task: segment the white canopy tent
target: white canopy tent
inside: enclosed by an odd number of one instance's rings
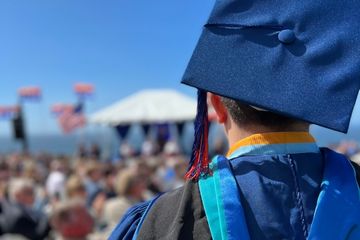
[[[195,117],[196,113],[197,102],[192,98],[182,94],[174,90],[164,89],[166,90],[143,90],[113,104],[97,112],[90,116],[89,122],[92,123],[114,126],[126,124],[141,123],[160,123],[192,121]]]

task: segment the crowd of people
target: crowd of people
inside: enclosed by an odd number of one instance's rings
[[[84,146],[79,147],[78,154],[73,157],[39,154],[35,155],[14,153],[0,156],[0,229],[1,239],[29,239],[33,240],[42,239],[84,239],[99,240],[106,239],[119,221],[129,208],[135,204],[152,198],[160,193],[172,190],[183,185],[184,181],[183,177],[187,169],[187,163],[188,157],[180,154],[177,148],[171,144],[165,147],[164,151],[155,153],[149,150],[149,143],[145,143],[145,151],[141,154],[136,155],[130,150],[128,145],[123,145],[122,149],[125,153],[120,161],[112,162],[100,160],[100,149],[94,145],[88,152]],[[344,142],[330,147],[347,155],[360,164],[360,152],[359,145],[355,142]]]
[[[33,240],[42,239],[90,239],[97,240],[106,239],[129,207],[135,204],[152,198],[160,193],[174,189],[182,185],[184,181],[183,177],[187,167],[187,157],[170,147],[174,151],[165,151],[155,154],[145,154],[135,155],[129,152],[118,161],[114,162],[100,160],[100,148],[93,147],[88,151],[82,146],[74,157],[39,154],[34,155],[17,153],[0,155],[0,197],[1,201],[0,218],[0,239],[29,239]]]

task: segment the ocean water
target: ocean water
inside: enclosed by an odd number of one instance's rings
[[[80,144],[90,145],[93,144],[97,144],[101,146],[108,145],[112,142],[118,143],[115,133],[112,129],[108,128],[97,128],[99,129],[89,131],[88,129],[82,129],[77,131],[73,134],[67,134],[69,135],[61,134],[27,134],[28,138],[29,150],[34,153],[43,152],[47,152],[57,154],[65,154],[67,155],[75,153],[77,149]],[[7,153],[11,152],[20,151],[22,147],[22,143],[20,141],[16,140],[9,136],[0,136],[0,153]]]
[[[30,151],[34,153],[45,152],[56,154],[63,154],[70,155],[75,154],[78,147],[81,144],[88,146],[92,144],[97,144],[102,148],[104,158],[108,158],[116,155],[117,150],[119,147],[120,141],[115,131],[111,129],[101,130],[102,131],[88,133],[84,132],[70,135],[62,135],[58,134],[54,135],[29,135],[29,145]],[[345,140],[352,140],[360,142],[360,127],[351,127],[347,135],[315,126],[311,128],[311,132],[318,142],[319,146],[325,146]],[[12,139],[11,137],[0,137],[0,153],[7,153],[16,152],[21,150],[21,143]],[[128,140],[133,146],[139,150],[141,143],[144,139],[144,136],[139,128],[134,128],[130,133]],[[191,124],[187,128],[181,140],[183,147],[188,154],[191,149],[193,136]],[[209,137],[213,139],[221,135],[221,128],[214,126]]]

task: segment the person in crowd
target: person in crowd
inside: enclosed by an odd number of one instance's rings
[[[180,154],[180,148],[177,142],[178,141],[172,140],[168,140],[164,145],[164,146],[163,152],[167,157],[176,156]]]
[[[87,163],[86,173],[85,180],[85,186],[87,193],[87,207],[91,207],[98,194],[103,193],[102,179],[103,175],[102,165],[98,162],[96,161],[92,161]]]
[[[335,151],[343,154],[347,156],[347,157],[351,157],[357,153],[358,151],[359,153],[359,148],[358,143],[357,143],[353,141],[343,141],[334,147]]]
[[[83,144],[79,144],[77,154],[79,158],[84,159],[88,156],[88,151],[87,153],[86,146]]]
[[[32,179],[26,178],[16,178],[11,180],[9,187],[9,198],[12,203],[17,204],[26,208],[31,209],[33,206],[35,200],[34,183]]]
[[[6,163],[5,159],[2,159],[0,162],[0,201],[5,200],[8,198],[8,191],[7,193],[8,187],[8,183],[11,176],[9,165]]]
[[[72,174],[73,174],[77,175],[83,178],[86,178],[87,170],[87,164],[88,164],[87,160],[79,158],[75,158],[73,163],[72,166]]]
[[[103,213],[103,218],[106,224],[108,230],[112,230],[117,223],[120,218],[125,214],[126,210],[135,204],[144,200],[144,194],[146,187],[144,179],[140,177],[134,169],[128,169],[119,172],[116,179],[116,187],[117,197],[112,199],[106,200]]]
[[[46,190],[49,197],[52,201],[54,199],[59,200],[64,193],[64,188],[66,180],[65,168],[63,163],[58,160],[56,160],[52,162],[50,167],[51,169],[46,181]]]
[[[71,175],[66,182],[65,191],[67,200],[76,199],[80,199],[86,202],[87,198],[87,193],[85,185],[83,180],[80,176],[76,175]]]
[[[187,169],[187,163],[184,159],[180,158],[181,159],[177,159],[177,160],[175,163],[174,168],[175,176],[175,180],[173,185],[173,189],[176,189],[183,186],[185,182],[184,177],[185,174]]]
[[[90,153],[90,157],[94,159],[100,159],[101,157],[101,150],[98,144],[94,143],[91,146]]]
[[[116,195],[115,185],[117,172],[120,170],[118,168],[110,165],[107,165],[104,169],[103,175],[104,181],[104,190],[106,197],[106,199],[108,199],[116,197],[117,193]]]
[[[119,148],[119,152],[121,159],[127,159],[133,157],[135,155],[135,151],[131,145],[125,140],[124,142],[123,140]]]
[[[35,200],[34,185],[31,179],[19,178],[13,178],[9,185],[9,200],[4,200],[1,202],[0,225],[0,230],[2,234],[13,234],[22,236],[32,240],[41,240],[46,238],[50,231],[50,227],[48,219],[46,215],[40,211],[33,210],[33,205]]]
[[[157,147],[156,143],[152,138],[148,137],[143,141],[141,148],[141,152],[142,156],[146,157],[150,157],[154,155],[157,151]]]
[[[164,160],[160,157],[151,157],[153,158],[148,158],[140,160],[135,166],[136,170],[135,170],[138,176],[143,179],[147,189],[145,195],[148,197],[144,197],[147,199],[157,195],[163,192],[165,187],[164,188],[165,183],[162,182],[161,174],[159,174],[160,170],[161,167]]]
[[[51,224],[56,233],[56,239],[63,240],[86,240],[88,236],[92,233],[94,226],[94,221],[92,217],[86,207],[83,201],[78,199],[74,199],[65,202],[59,203],[55,208],[51,216]]]
[[[295,1],[281,0],[273,1],[251,0],[217,0],[184,75],[183,83],[198,89],[198,107],[195,123],[195,140],[184,187],[164,194],[148,202],[139,204],[130,209],[111,235],[109,239],[200,239],[312,239],[355,240],[360,239],[360,204],[359,185],[356,179],[356,169],[346,156],[325,148],[319,148],[309,132],[309,124],[315,124],[341,132],[347,132],[352,112],[360,87],[360,30],[360,2],[351,0],[335,1],[311,0]],[[217,156],[211,160],[208,155],[208,140],[209,128],[207,99],[213,104],[218,122],[223,125],[230,148],[227,156]]]

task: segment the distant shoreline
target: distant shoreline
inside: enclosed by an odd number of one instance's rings
[[[116,152],[120,142],[115,133],[107,132],[105,133],[80,135],[76,134],[72,135],[58,135],[54,134],[44,135],[34,135],[29,137],[30,151],[34,153],[45,152],[53,154],[58,154],[73,155],[80,144],[90,145],[94,143],[99,145],[106,153],[106,155],[111,156]],[[319,146],[325,146],[338,143],[342,140],[353,140],[360,143],[360,127],[350,129],[347,135],[328,130],[318,127],[312,127],[311,132],[318,142]],[[21,147],[20,143],[15,141],[10,137],[0,137],[0,153],[2,154],[20,151]],[[190,138],[192,134],[187,134],[184,142],[191,142]],[[141,143],[141,139],[137,139],[136,143]]]

